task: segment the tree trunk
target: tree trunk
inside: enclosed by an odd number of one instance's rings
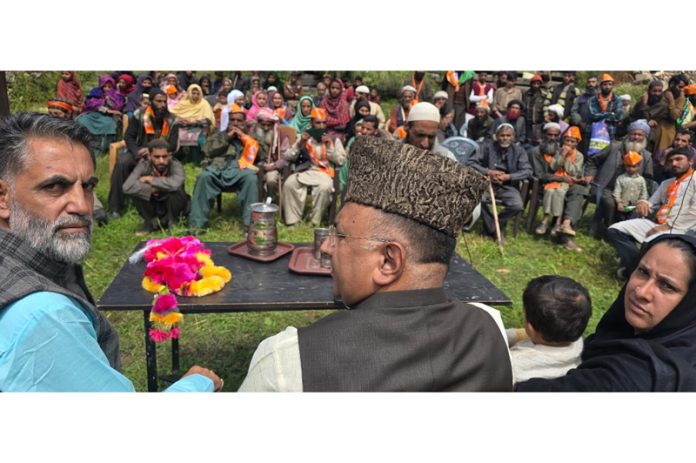
[[[5,71],[0,71],[0,116],[10,115],[9,101],[7,88],[6,73]]]

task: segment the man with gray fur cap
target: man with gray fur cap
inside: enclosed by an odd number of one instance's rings
[[[297,329],[292,327],[263,341],[255,352],[240,391],[510,391],[512,384],[510,360],[495,310],[448,299],[442,286],[455,248],[457,235],[479,201],[487,183],[485,176],[453,161],[407,144],[371,137],[358,137],[351,153],[350,181],[345,203],[321,248],[332,260],[333,293],[350,309],[336,312],[307,327]]]

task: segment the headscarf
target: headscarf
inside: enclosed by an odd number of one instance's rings
[[[198,81],[198,85],[201,87],[203,95],[206,96],[210,94],[212,90],[212,82],[209,76],[207,75],[202,75]],[[206,80],[208,81],[208,92],[205,92],[202,85],[203,81],[207,81]]]
[[[70,103],[62,99],[58,98],[48,100],[47,105],[48,109],[55,109],[59,110],[68,115],[68,117],[72,117],[73,108]]]
[[[203,93],[201,87],[197,84],[192,84],[187,88],[186,97],[179,102],[170,112],[178,118],[196,121],[208,119],[212,125],[215,123],[215,117],[210,105],[203,97]],[[194,103],[192,100],[192,93],[196,88],[201,95],[199,101]]]
[[[167,96],[167,107],[170,112],[173,112],[174,107],[175,107],[187,96],[187,92],[180,90],[178,86],[171,86],[165,83],[162,89]],[[173,92],[167,91],[172,88],[170,87],[175,87]]]
[[[647,136],[649,136],[651,130],[650,127],[645,119],[638,119],[630,124],[628,128],[628,133],[630,133],[634,131],[635,130],[639,130],[643,131],[647,138]]]
[[[311,110],[309,115],[305,116],[302,114],[301,107],[303,101],[306,100],[310,102],[313,109],[315,106],[312,97],[306,95],[299,98],[297,108],[297,112],[295,116],[292,120],[289,125],[295,128],[298,134],[300,134],[306,130],[311,124]]]
[[[268,90],[268,101],[267,106],[277,114],[281,120],[282,123],[287,124],[287,121],[291,119],[294,114],[291,109],[287,105],[283,96],[281,92],[277,91],[272,91]],[[273,98],[276,94],[280,95],[281,99],[281,108],[277,108],[273,107]]]
[[[256,115],[261,108],[257,101],[258,94],[265,93],[267,92],[260,90],[253,94],[251,101],[251,106],[247,113],[246,121],[251,122],[255,121]]]
[[[180,86],[179,79],[176,74],[170,73],[169,72],[161,81],[160,87],[166,94],[166,88],[169,84],[167,83],[168,79],[172,77],[176,79],[176,84],[178,92],[182,91],[181,87]]]
[[[122,90],[118,90],[120,94],[126,97],[135,90],[134,79],[130,74],[122,74],[117,78],[120,80],[124,80],[126,84],[126,87]]]
[[[101,106],[106,106],[117,111],[121,111],[125,104],[125,99],[115,88],[115,84],[114,80],[111,76],[105,75],[100,77],[98,86],[91,89],[88,94],[82,113],[86,113],[97,112]],[[111,83],[112,87],[108,92],[103,91],[102,87],[108,83]]]
[[[365,100],[357,100],[354,106],[354,115],[348,124],[345,131],[346,135],[346,142],[356,135],[353,133],[355,126],[364,116],[359,114],[359,109],[362,107],[366,107],[371,110],[369,101]]]
[[[636,334],[634,328],[626,321],[624,299],[626,291],[625,284],[614,303],[601,319],[594,334],[586,339],[581,364],[577,369],[571,370],[563,377],[551,380],[533,379],[518,385],[518,390],[551,391],[559,390],[580,391],[696,391],[696,303],[696,282],[693,277],[686,294],[673,310],[658,324],[649,331]],[[645,244],[641,252],[641,258],[656,244],[666,240],[678,239],[691,246],[692,252],[696,254],[696,237],[682,234],[664,234]]]
[[[340,127],[341,132],[350,120],[349,107],[344,95],[345,91],[342,91],[338,96],[334,97],[331,96],[330,85],[337,81],[343,88],[343,84],[340,79],[334,78],[331,82],[325,96],[320,103],[320,107],[325,109],[327,113],[327,128],[335,130]]]
[[[277,115],[271,108],[263,107],[257,112],[256,121],[271,121],[275,122],[280,120]]]
[[[67,82],[60,78],[57,84],[57,97],[70,103],[75,111],[80,111],[84,102],[84,97],[81,89],[81,85],[78,77],[75,71],[68,71],[70,74],[70,78]]]
[[[229,124],[229,115],[231,111],[232,105],[235,105],[235,100],[240,97],[244,97],[244,93],[237,89],[233,89],[228,93],[227,98],[227,103],[223,109],[220,115],[220,124],[219,131],[225,131]],[[243,112],[246,113],[246,110],[242,107]]]
[[[278,73],[274,71],[267,73],[263,83],[262,88],[267,90],[269,86],[273,86],[279,89],[283,88],[283,84],[280,79],[280,77]],[[273,83],[269,83],[267,78],[271,75],[275,77],[275,82]]]

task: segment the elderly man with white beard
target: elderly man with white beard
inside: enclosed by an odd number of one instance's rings
[[[92,136],[75,122],[33,113],[20,113],[0,119],[0,392],[51,391],[134,391],[132,383],[118,371],[120,367],[118,334],[106,318],[95,308],[93,299],[86,285],[81,265],[90,250],[92,225],[93,190],[97,183]],[[209,370],[194,365],[182,379],[170,387],[170,391],[212,391],[222,387],[221,379]]]
[[[518,144],[514,143],[515,135],[514,128],[508,123],[503,123],[496,129],[495,141],[486,143],[469,158],[467,165],[477,170],[488,177],[493,185],[495,199],[500,200],[505,208],[499,215],[501,238],[504,242],[507,221],[523,211],[523,201],[519,190],[514,186],[514,182],[518,182],[532,177],[533,170],[526,151]],[[495,236],[495,221],[488,204],[482,204],[482,211],[484,222],[484,231],[490,236]],[[490,202],[489,194],[485,192],[483,203]]]
[[[639,153],[643,158],[639,167],[639,174],[643,176],[650,185],[653,178],[653,166],[651,154],[646,150],[647,138],[650,132],[650,128],[645,120],[639,120],[632,123],[628,129],[628,137],[622,141],[614,141],[597,154],[587,159],[585,166],[585,176],[569,189],[567,194],[562,225],[562,234],[559,234],[559,242],[569,250],[579,252],[583,250],[571,239],[575,234],[573,227],[579,222],[582,216],[584,202],[587,197],[596,193],[594,189],[598,186],[602,189],[600,203],[603,209],[603,216],[608,228],[614,221],[614,215],[616,206],[613,196],[613,189],[617,177],[624,172],[623,156],[632,151]],[[592,183],[596,184],[591,188]]]
[[[262,108],[257,114],[255,125],[250,128],[249,134],[259,142],[259,149],[255,162],[256,166],[264,172],[263,179],[265,194],[275,198],[274,202],[278,202],[279,185],[282,178],[282,170],[288,165],[288,161],[283,156],[290,148],[289,138],[279,131],[280,119],[270,108]]]

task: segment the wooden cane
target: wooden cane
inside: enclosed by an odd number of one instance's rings
[[[501,255],[504,256],[504,248],[502,243],[500,226],[498,216],[496,204],[495,197],[492,184],[489,180],[488,189],[491,202],[494,220],[495,226],[496,235],[496,239]]]

